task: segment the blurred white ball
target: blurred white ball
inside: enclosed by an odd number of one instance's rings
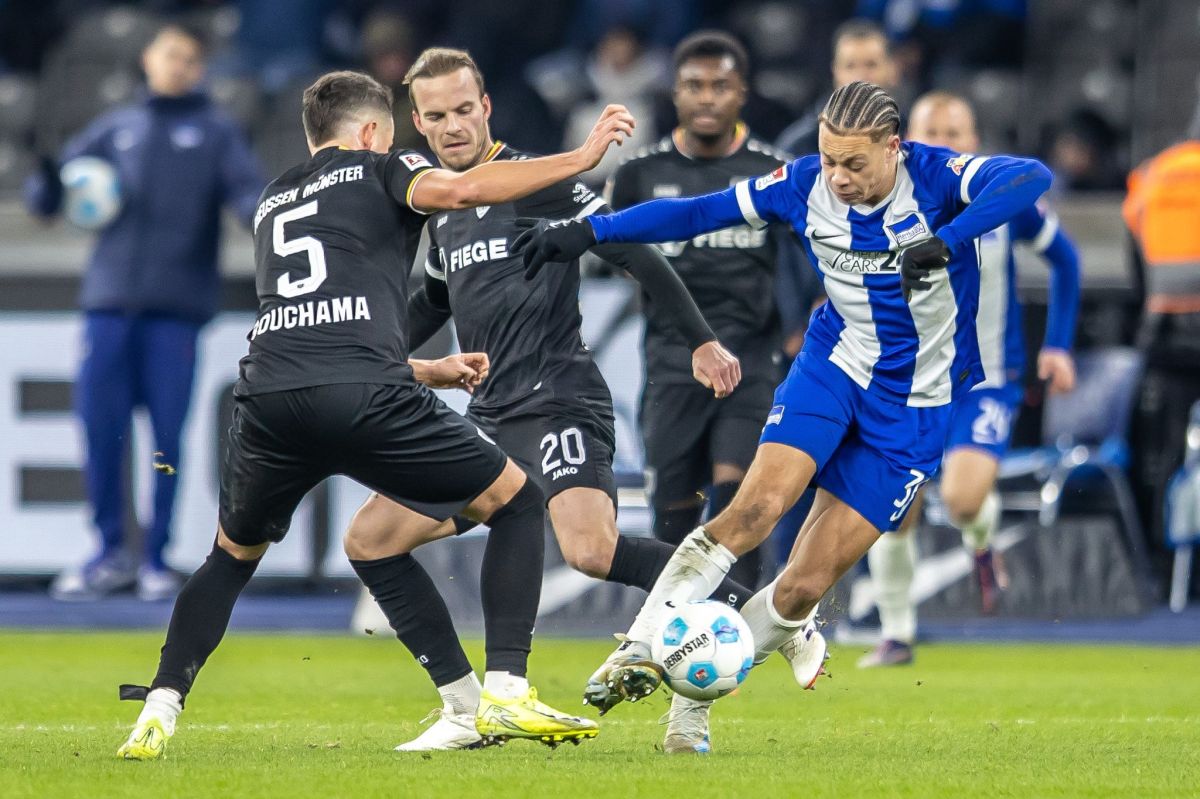
[[[104,228],[116,218],[122,209],[122,200],[116,170],[107,160],[91,156],[80,156],[64,164],[59,174],[64,188],[64,213],[71,222],[82,229],[94,231]]]

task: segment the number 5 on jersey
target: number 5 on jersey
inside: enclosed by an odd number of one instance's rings
[[[303,253],[307,253],[310,271],[309,276],[293,281],[288,273],[281,274],[277,281],[277,294],[287,298],[292,298],[315,291],[326,280],[327,274],[325,254],[322,244],[316,239],[310,236],[303,236],[290,240],[285,239],[284,225],[289,222],[316,215],[319,203],[315,200],[276,216],[273,225],[273,247],[276,254],[282,257]]]

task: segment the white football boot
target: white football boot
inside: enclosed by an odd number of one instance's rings
[[[668,723],[667,731],[664,741],[664,753],[669,754],[708,754],[711,750],[711,744],[709,728],[709,715],[713,700],[693,700],[677,693],[672,697],[671,710],[659,721]]]
[[[423,721],[435,720],[433,724],[421,734],[412,740],[395,747],[395,751],[404,752],[416,752],[471,749],[483,747],[483,738],[476,729],[475,713],[453,713],[444,708],[436,708]]]
[[[825,671],[825,662],[829,657],[827,643],[819,628],[819,624],[814,620],[799,628],[795,634],[781,645],[777,650],[789,663],[798,684],[804,689],[813,689],[817,680]]]

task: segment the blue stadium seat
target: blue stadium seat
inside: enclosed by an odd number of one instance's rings
[[[1100,492],[1114,502],[1132,562],[1140,574],[1148,574],[1143,532],[1126,473],[1130,460],[1129,425],[1143,370],[1142,353],[1130,347],[1110,347],[1080,353],[1077,358],[1077,384],[1073,393],[1047,397],[1043,417],[1043,446],[1034,449],[1013,451],[1000,465],[1001,492],[1007,498],[1010,492],[1005,489],[1023,479],[1033,478],[1039,487],[1034,503],[1023,506],[1019,496],[1005,508],[1036,510],[1040,525],[1049,528],[1058,520],[1067,488]]]
[[[1191,575],[1193,554],[1196,546],[1200,544],[1200,400],[1192,406],[1186,437],[1186,452],[1184,465],[1173,475],[1168,487],[1165,511],[1165,528],[1167,544],[1175,550],[1175,554],[1168,606],[1175,612],[1181,612],[1186,608]]]

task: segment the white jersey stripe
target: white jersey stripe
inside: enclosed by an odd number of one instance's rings
[[[960,186],[960,195],[963,202],[969,204],[972,200],[969,188],[971,181],[980,168],[989,158],[985,156],[976,156],[971,159],[963,173]]]
[[[760,217],[755,208],[749,190],[749,179],[736,184],[735,193],[739,208],[745,220],[749,224],[755,229],[761,229],[765,227],[767,223]]]
[[[933,285],[929,290],[914,293],[908,305],[919,343],[915,361],[910,396],[908,402],[909,406],[937,406],[949,401],[952,393],[950,367],[956,352],[953,339],[956,326],[957,305],[947,269],[933,271],[928,280]],[[898,168],[896,190],[884,216],[885,230],[901,226],[905,221],[915,217],[920,225],[909,230],[923,230],[922,238],[928,238],[930,232],[914,195],[914,184],[906,165],[902,160]]]
[[[825,293],[845,325],[829,358],[859,386],[866,389],[872,380],[872,371],[882,352],[876,331],[871,304],[863,301],[868,293],[864,283],[865,273],[832,269],[827,265],[852,247],[852,231],[848,219],[850,207],[838,201],[823,180],[816,180],[809,194],[806,232],[814,252],[820,261]]]
[[[1047,213],[1042,227],[1035,238],[1031,241],[1030,245],[1037,253],[1043,253],[1050,245],[1053,241],[1058,231],[1059,225],[1058,216],[1052,213]]]
[[[981,273],[980,278],[979,308],[976,314],[978,343],[985,379],[977,388],[987,387],[992,388],[1005,386],[1007,380],[1005,369],[1005,331],[1009,292],[1011,288],[1008,284],[1008,262],[1010,243],[1010,232],[1008,226],[1004,225],[986,234],[977,241]]]

